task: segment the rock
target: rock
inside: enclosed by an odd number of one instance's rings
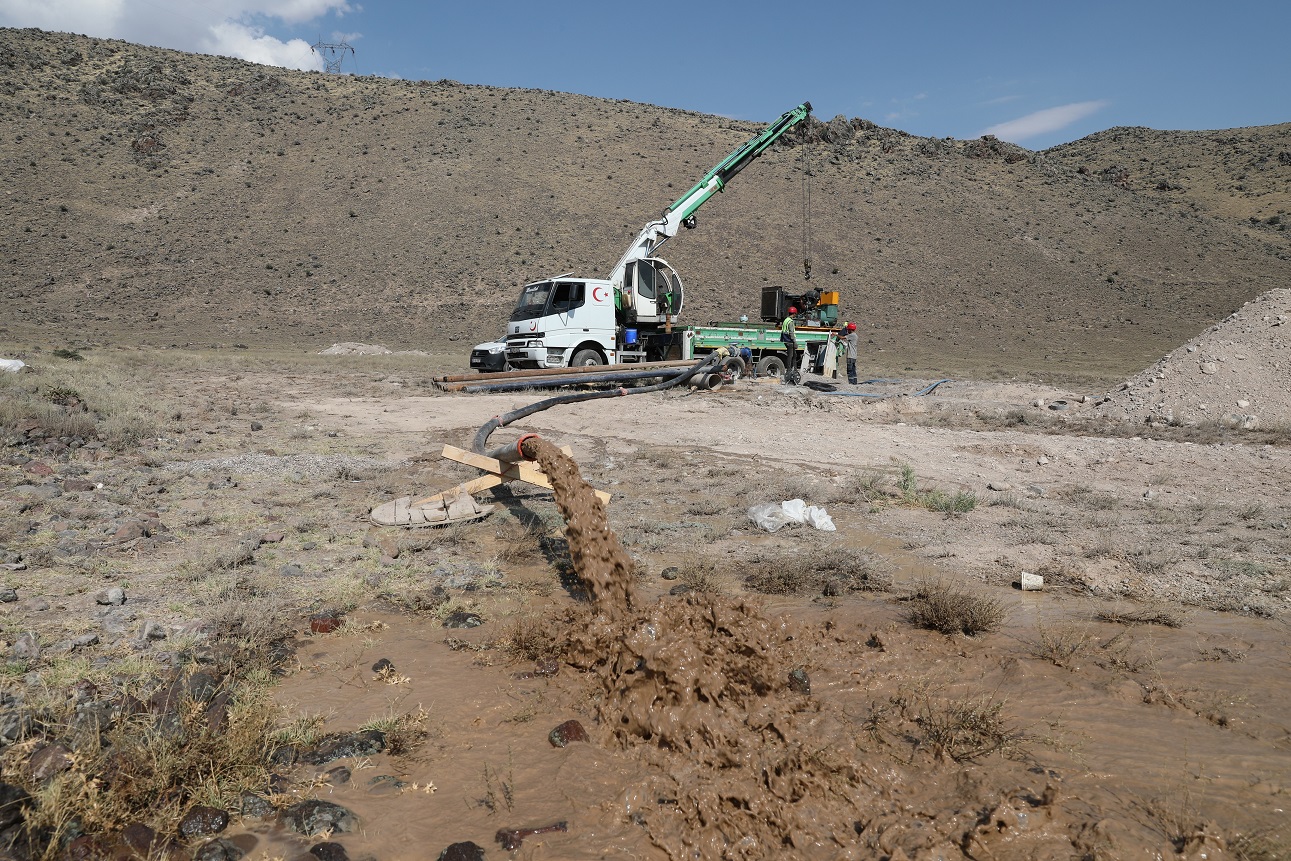
[[[24,471],[37,476],[46,477],[54,474],[53,468],[41,461],[30,461],[24,467]]]
[[[352,777],[352,773],[351,769],[345,766],[339,766],[329,770],[323,774],[323,779],[334,786],[349,783]]]
[[[96,490],[96,485],[92,482],[82,479],[66,479],[63,483],[63,489],[68,492],[86,492]]]
[[[1049,459],[1045,456],[1041,456],[1036,460],[1037,465],[1046,465],[1050,463]]]
[[[1255,430],[1259,425],[1259,421],[1256,415],[1244,415],[1240,417],[1238,425],[1242,430]]]
[[[1214,375],[1217,371],[1217,365],[1213,362],[1202,362],[1200,366],[1201,373],[1208,375]]]
[[[257,421],[252,421],[250,424],[251,431],[256,432],[263,430],[263,424]]]
[[[675,566],[669,566],[661,571],[661,578],[669,581],[678,579],[681,570]]]
[[[13,826],[23,821],[23,807],[32,805],[32,798],[26,791],[17,785],[0,782],[0,832],[4,831]]]
[[[273,544],[280,543],[285,540],[285,533],[279,532],[269,533],[262,536],[260,540],[260,544]]]
[[[408,786],[408,783],[400,779],[394,775],[384,774],[373,776],[367,783],[373,793],[382,793],[397,792]]]
[[[1009,483],[1004,481],[996,480],[997,481],[988,482],[987,489],[996,492],[1000,492],[1013,491],[1013,486]]]
[[[197,849],[193,856],[193,861],[239,861],[245,854],[242,849],[231,841],[223,838],[217,838],[204,844]]]
[[[323,800],[314,799],[297,803],[283,812],[282,817],[285,824],[293,830],[306,836],[314,836],[326,833],[344,833],[352,831],[357,827],[357,818],[354,813],[339,805]]]
[[[449,628],[473,628],[484,624],[484,620],[478,614],[466,611],[457,611],[447,616],[443,623],[444,627]]]
[[[41,651],[36,635],[32,632],[25,632],[19,636],[12,646],[10,655],[13,660],[18,661],[33,662],[39,659]]]
[[[1158,493],[1152,489],[1148,489],[1142,494],[1142,498],[1146,500],[1150,501],[1158,497]]]
[[[139,539],[146,536],[146,530],[144,524],[138,521],[130,521],[119,526],[114,533],[113,538],[116,542],[125,542]]]
[[[555,727],[549,734],[548,738],[553,747],[562,748],[573,742],[591,742],[587,732],[579,721],[571,719]]]
[[[0,589],[0,603],[13,603],[19,601],[19,596],[15,589],[8,587]]]
[[[120,836],[120,842],[133,851],[137,856],[146,858],[163,857],[166,847],[166,841],[152,828],[142,823],[135,822],[125,827]]]
[[[484,861],[485,856],[483,848],[472,842],[467,841],[448,845],[438,856],[438,861]]]
[[[1063,400],[1056,400],[1048,404],[1048,409],[1056,411],[1064,410],[1068,409],[1069,405],[1067,401]]]
[[[359,732],[343,733],[325,736],[308,749],[300,753],[299,761],[314,765],[319,765],[339,759],[345,758],[371,756],[386,750],[387,742],[385,734],[378,730],[368,730]]]
[[[1032,402],[1032,406],[1037,408],[1041,408],[1045,406],[1045,402],[1044,399],[1038,398]]]
[[[293,563],[290,563],[282,565],[278,572],[280,577],[299,577],[303,575],[304,571],[302,567]]]
[[[126,600],[125,590],[120,587],[113,587],[100,592],[94,597],[97,604],[105,606],[120,606],[124,604]]]
[[[381,658],[372,665],[372,671],[378,675],[385,674],[392,674],[395,670],[395,665],[387,658]]]
[[[790,690],[800,694],[809,695],[811,691],[809,676],[804,669],[796,668],[788,673],[788,685]]]
[[[336,611],[327,611],[310,616],[310,632],[317,634],[332,633],[344,625],[344,617]]]
[[[1248,400],[1240,399],[1236,402],[1236,406],[1240,409],[1246,409],[1250,406],[1250,402]]]
[[[240,811],[244,818],[252,817],[263,819],[272,817],[276,812],[274,806],[262,796],[250,791],[243,791],[240,800]]]
[[[24,605],[28,610],[35,612],[43,612],[50,609],[50,605],[47,599],[38,596],[28,599]]]
[[[198,805],[190,809],[181,820],[178,827],[179,834],[186,839],[205,837],[220,833],[229,825],[229,816],[227,812],[219,808]]]
[[[322,861],[349,861],[349,857],[345,848],[341,844],[334,842],[325,842],[317,844],[310,848],[309,853]]]
[[[163,640],[168,636],[165,627],[159,623],[151,620],[146,620],[140,628],[138,633],[137,640],[142,643]]]
[[[71,751],[59,743],[53,743],[45,746],[36,751],[29,760],[26,767],[27,772],[31,780],[42,783],[47,781],[71,767]]]

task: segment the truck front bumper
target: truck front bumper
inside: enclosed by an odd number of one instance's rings
[[[544,346],[526,346],[522,347],[509,347],[506,353],[507,360],[511,365],[519,368],[536,369],[563,367],[565,350],[560,348],[548,348]]]

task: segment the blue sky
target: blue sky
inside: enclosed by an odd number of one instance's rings
[[[817,117],[858,116],[918,135],[967,138],[989,133],[1037,150],[1114,126],[1139,125],[1162,129],[1212,129],[1291,122],[1291,0],[1128,0],[1073,3],[953,0],[779,2],[703,0],[682,4],[642,4],[572,0],[485,0],[451,3],[337,0],[0,0],[0,24],[76,32],[302,68],[322,67],[310,43],[345,39],[355,50],[344,69],[363,74],[557,90],[643,102],[765,122],[806,99],[813,103]]]

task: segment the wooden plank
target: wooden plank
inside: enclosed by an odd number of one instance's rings
[[[491,474],[468,481],[448,490],[420,499],[410,502],[410,507],[418,507],[440,501],[450,496],[455,496],[463,492],[471,495],[502,484],[505,480],[501,475]]]
[[[507,480],[522,480],[549,489],[553,488],[550,481],[537,465],[527,461],[519,461],[515,463],[508,463],[446,444],[442,452],[442,456],[451,460],[478,468]],[[611,501],[610,493],[593,489],[596,495],[605,505]],[[568,456],[572,451],[567,445],[559,449]]]

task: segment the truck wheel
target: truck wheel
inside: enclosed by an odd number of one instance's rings
[[[584,349],[576,352],[573,356],[570,362],[570,367],[576,367],[599,366],[605,364],[599,353],[593,349]]]
[[[765,356],[758,360],[756,367],[756,371],[759,376],[763,376],[780,377],[784,375],[785,369],[785,365],[782,359],[777,356]]]

